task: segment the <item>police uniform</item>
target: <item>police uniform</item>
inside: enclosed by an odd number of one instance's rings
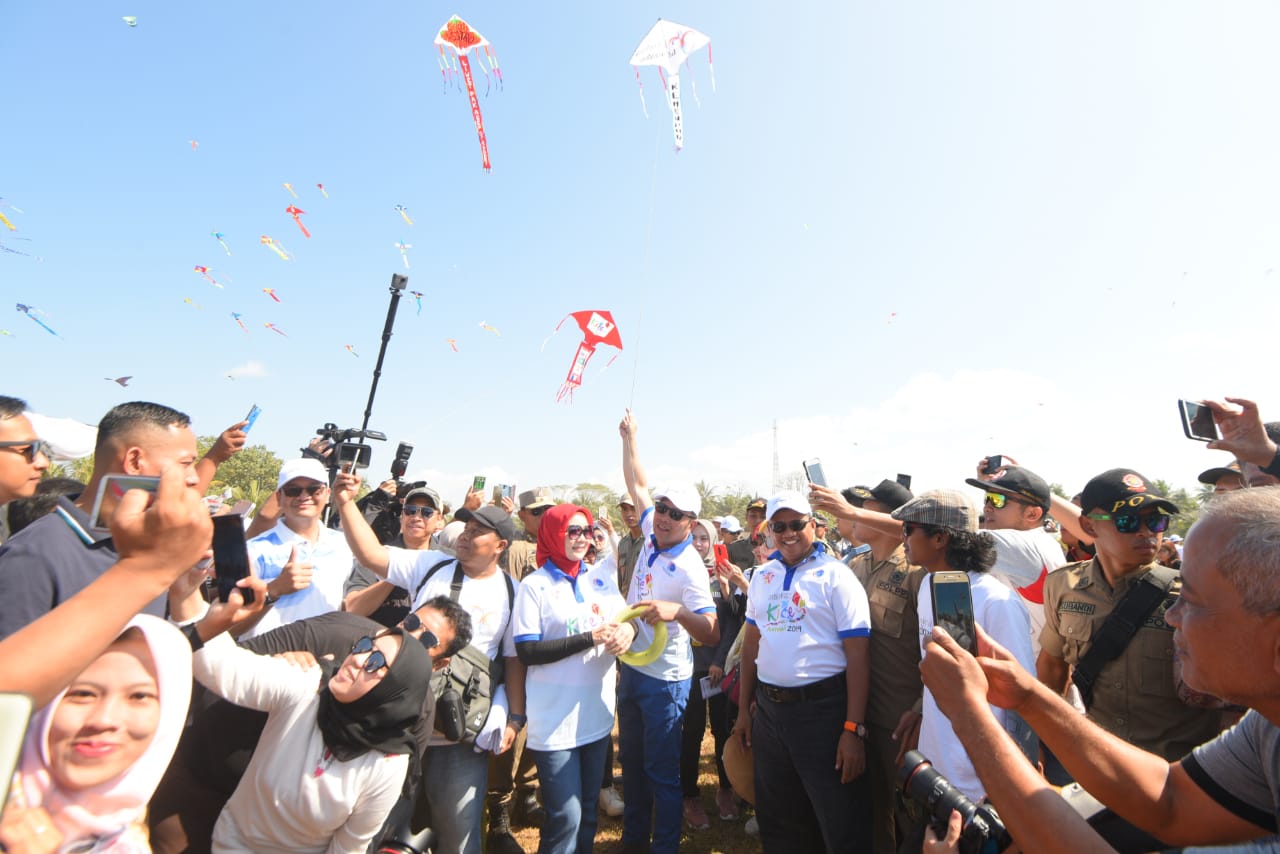
[[[895,792],[896,760],[899,744],[891,738],[903,712],[917,706],[922,696],[922,683],[918,667],[921,658],[918,634],[917,597],[927,573],[924,569],[909,564],[901,545],[885,559],[877,562],[868,551],[851,560],[850,569],[865,589],[869,600],[871,625],[870,646],[871,681],[866,714],[868,730],[867,761],[874,806],[874,850],[880,854],[894,854],[909,823],[901,813]]]
[[[538,568],[536,557],[536,544],[530,536],[526,534],[519,539],[515,540],[509,544],[507,549],[499,556],[499,566],[517,581],[521,580]]]
[[[1173,671],[1173,629],[1163,617],[1176,600],[1181,584],[1178,579],[1163,602],[1146,619],[1120,655],[1102,667],[1095,681],[1088,717],[1103,728],[1130,743],[1173,762],[1180,759],[1193,748],[1217,736],[1218,716],[1215,711],[1185,706],[1176,695]],[[1042,650],[1074,667],[1081,660],[1109,615],[1144,574],[1157,566],[1154,562],[1118,579],[1114,588],[1108,582],[1097,559],[1069,565],[1052,572],[1044,584],[1046,623],[1041,635]]]

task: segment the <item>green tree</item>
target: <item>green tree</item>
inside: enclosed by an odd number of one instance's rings
[[[1054,482],[1050,484],[1051,493],[1065,499],[1070,500],[1071,496],[1067,494],[1062,484]]]
[[[1172,520],[1167,533],[1173,533],[1184,536],[1197,518],[1201,507],[1201,502],[1198,495],[1191,494],[1184,488],[1173,489],[1167,482],[1160,479],[1153,479],[1151,486],[1155,493],[1168,499],[1178,506],[1179,512]]]
[[[579,483],[569,491],[567,501],[589,509],[597,516],[602,505],[606,509],[612,522],[620,525],[620,519],[615,517],[615,511],[619,498],[618,494],[608,487],[602,484],[590,483]]]
[[[87,484],[92,475],[94,463],[94,454],[62,463],[52,463],[43,474],[41,478],[68,477]]]
[[[209,488],[209,494],[219,494],[230,487],[234,498],[252,501],[260,507],[265,500],[276,488],[276,481],[283,461],[264,445],[253,445],[245,447],[220,466]],[[198,439],[198,456],[203,456],[216,440],[216,436],[205,436]]]

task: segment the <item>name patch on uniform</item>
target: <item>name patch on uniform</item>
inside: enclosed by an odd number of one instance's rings
[[[1058,613],[1074,613],[1087,614],[1091,615],[1096,613],[1096,605],[1088,602],[1064,601],[1059,603],[1057,610]]]
[[[1167,597],[1155,611],[1144,620],[1143,627],[1168,631],[1173,631],[1173,627],[1168,624],[1164,618],[1167,611],[1176,601],[1176,597]]]
[[[875,584],[876,589],[892,593],[894,595],[905,598],[909,596],[909,592],[904,588],[893,583],[896,579],[896,575],[888,581],[879,581]]]

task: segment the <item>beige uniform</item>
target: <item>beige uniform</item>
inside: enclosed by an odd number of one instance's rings
[[[617,566],[619,590],[625,598],[628,594],[636,562],[645,543],[643,536],[633,536],[629,533],[624,533],[619,539],[617,550]]]
[[[536,552],[536,543],[525,534],[524,538],[513,541],[499,558],[499,566],[516,580],[522,580],[529,574],[537,569]]]
[[[1102,667],[1094,683],[1092,704],[1088,711],[1088,718],[1122,739],[1171,761],[1179,760],[1194,747],[1215,737],[1218,731],[1218,715],[1214,711],[1189,707],[1177,698],[1173,670],[1173,629],[1163,617],[1176,600],[1181,586],[1180,579],[1132,637],[1123,653]],[[1048,576],[1044,587],[1045,625],[1041,635],[1042,651],[1075,667],[1110,614],[1139,579],[1157,564],[1150,564],[1117,580],[1114,589],[1108,582],[1096,559],[1059,568]]]

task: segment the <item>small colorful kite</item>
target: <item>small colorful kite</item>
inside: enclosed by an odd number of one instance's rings
[[[129,382],[134,377],[130,376],[121,376],[123,377],[111,378],[103,378],[107,381],[115,382],[122,387],[127,387]]]
[[[282,302],[278,296],[273,288],[263,288],[262,292],[266,294],[277,303],[281,303]]]
[[[488,331],[493,333],[496,337],[501,337],[501,333],[497,329],[483,321],[479,323],[480,328]]]
[[[203,310],[203,306],[200,305],[194,302],[193,298],[187,297],[183,301],[184,303],[192,306],[198,310]]]
[[[410,291],[410,293],[415,299],[417,306],[417,315],[421,315],[423,293],[416,291]]]
[[[188,141],[193,152],[197,150],[199,145],[198,141],[193,139]]]
[[[242,320],[242,314],[235,312],[231,312],[231,315],[235,321],[246,334],[249,334],[249,330]]]
[[[712,61],[710,38],[701,32],[670,21],[659,19],[652,29],[648,32],[632,55],[630,62],[634,69],[645,116],[648,117],[639,67],[657,65],[667,96],[668,103],[672,113],[675,147],[678,152],[683,146],[683,122],[682,118],[679,71],[682,64],[687,64],[689,56],[703,47],[707,48],[712,87],[715,92],[714,67]],[[695,100],[697,102],[696,81],[690,80]]]
[[[197,265],[192,268],[193,270],[201,274],[202,277],[216,287],[222,289],[223,285],[220,283],[211,275],[210,270],[207,266]]]
[[[260,237],[260,243],[266,246],[278,255],[283,260],[288,261],[292,259],[292,255],[283,246],[265,234]]]
[[[4,199],[0,197],[0,206],[12,210],[17,213],[22,214],[25,212],[23,210],[9,203]]]
[[[394,244],[400,251],[405,268],[410,270],[410,264],[407,255],[407,250],[411,249],[413,245],[407,244],[402,240]]]
[[[395,210],[399,213],[407,224],[411,226],[414,225],[408,214],[407,209],[404,205],[398,205],[395,206]]]
[[[293,198],[297,199],[298,197],[294,191],[291,184],[286,182],[281,185],[290,193]]]
[[[359,357],[359,354],[355,352],[353,345],[349,344],[344,345],[344,350],[345,349],[354,356]]]
[[[131,28],[136,27],[137,23],[137,16],[122,16],[122,20]]]
[[[302,222],[300,216],[306,213],[306,212],[291,204],[286,210],[292,217],[304,236],[309,239],[311,234]]]
[[[487,173],[491,168],[487,140],[468,56],[473,50],[482,49],[483,55],[477,53],[478,60],[487,77],[491,68],[501,83],[501,76],[496,57],[488,41],[456,15],[449,19],[433,41],[439,49],[442,71],[447,89],[448,76],[451,72],[449,57],[445,51],[447,46],[453,53],[461,72],[471,107],[473,120],[477,130],[482,158],[482,166]],[[487,61],[489,69],[484,68]]]
[[[316,186],[322,194],[324,198],[329,199],[326,189],[322,183],[317,183]]]
[[[13,333],[6,329],[0,329],[0,336],[13,337]]]
[[[16,231],[16,226],[2,213],[0,213],[0,223],[2,223],[11,231]]]
[[[286,337],[290,337],[274,324],[269,322],[264,323],[264,327],[270,329],[280,335]]]
[[[567,375],[556,397],[557,403],[567,397],[571,403],[574,390],[581,386],[585,369],[597,346],[603,344],[614,347],[621,351],[623,346],[619,333],[610,312],[585,310],[568,314],[557,326],[553,336],[570,317],[574,319],[584,336],[577,349]],[[612,364],[617,354],[607,364]]]
[[[227,245],[224,240],[224,234],[218,231],[214,231],[210,233],[217,240],[228,256],[233,254]]]
[[[16,310],[24,313],[31,319],[55,337],[60,337],[55,331],[36,316],[43,313],[33,306],[16,303]]]
[[[456,344],[456,339],[452,338],[444,339],[455,353],[459,352],[458,348]]]

